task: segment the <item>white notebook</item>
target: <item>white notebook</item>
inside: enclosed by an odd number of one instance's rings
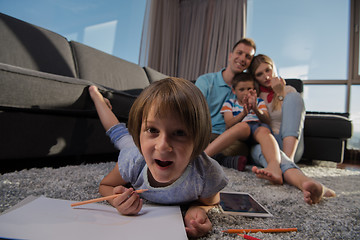
[[[0,215],[0,238],[49,240],[64,239],[84,239],[88,240],[95,239],[137,239],[141,240],[146,239],[177,239],[182,240],[187,239],[181,212],[179,206],[145,205],[137,216],[124,216],[118,213],[116,209],[108,205],[96,203],[84,205],[72,208],[70,205],[74,201],[47,198],[42,196],[32,200],[26,199],[17,207]]]

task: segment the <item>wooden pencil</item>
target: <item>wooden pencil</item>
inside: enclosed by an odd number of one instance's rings
[[[115,198],[121,194],[114,194],[116,195],[111,195],[99,198],[87,200],[85,201],[78,202],[71,204],[71,207],[79,206],[81,205],[93,203],[102,201],[109,200]],[[144,192],[148,190],[149,189],[142,189],[138,190],[133,191],[139,194]]]
[[[231,233],[254,233],[258,232],[271,233],[282,232],[286,232],[297,231],[297,228],[278,228],[274,229],[231,229],[225,230],[222,232]]]

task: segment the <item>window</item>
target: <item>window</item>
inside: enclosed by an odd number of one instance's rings
[[[338,112],[350,112],[350,118],[353,124],[353,137],[348,141],[347,148],[360,149],[359,141],[360,137],[360,110],[359,101],[360,87],[353,85],[349,89],[346,85],[351,83],[352,78],[349,74],[351,67],[355,65],[357,73],[360,73],[359,53],[359,31],[353,33],[351,29],[360,29],[350,27],[352,14],[351,10],[356,1],[357,6],[356,13],[357,17],[354,21],[359,27],[360,0],[305,0],[299,1],[277,0],[248,0],[247,19],[247,29],[246,36],[254,39],[257,45],[257,53],[262,53],[270,56],[275,62],[280,76],[284,78],[301,78],[304,82],[304,100],[307,111]],[[350,60],[354,51],[349,49],[355,49],[357,54],[353,64]],[[350,40],[353,34],[357,37],[354,41]],[[351,45],[352,41],[357,47]]]
[[[350,104],[350,110],[353,127],[353,136],[347,144],[349,149],[360,149],[360,104],[359,106],[360,100],[360,85],[354,85],[356,84],[360,84],[360,40],[359,36],[360,16],[360,0],[353,0],[351,8],[352,12],[351,35],[353,39],[353,51],[350,51],[353,55],[351,59],[353,59],[352,77],[351,81],[352,81],[351,89]]]
[[[67,0],[58,1],[54,0],[37,0],[33,1],[21,0],[14,0],[12,1],[0,1],[0,6],[1,12],[11,16],[55,32],[65,37],[69,40],[77,41],[85,44],[134,63],[138,63],[141,36],[146,4],[146,0],[138,0],[134,1],[126,0],[109,0],[105,1],[89,0],[79,0],[75,1]]]
[[[353,136],[347,144],[349,149],[359,149],[360,147],[360,104],[359,106],[360,100],[360,85],[353,85],[351,91],[351,101],[350,111],[352,114],[351,118],[352,120],[353,132]]]
[[[352,72],[353,78],[353,82],[360,82],[360,59],[359,61],[360,55],[360,47],[359,34],[360,28],[359,30],[360,22],[360,1],[358,0],[353,0],[351,8],[352,8],[352,14],[353,16],[351,24],[351,28],[352,30],[351,35],[353,39],[354,45],[354,51],[352,51],[353,55],[351,59],[353,59],[353,65],[354,67]]]
[[[348,61],[350,1],[342,0],[315,0],[290,1],[286,0],[248,0],[247,32],[246,36],[254,39],[258,48],[257,52],[269,55],[276,63],[280,74],[289,78],[300,78],[303,80],[343,80],[347,79]]]
[[[318,85],[305,85],[304,88],[303,98],[305,103],[306,109],[308,111],[322,112],[326,111],[333,112],[341,112],[341,113],[345,112],[346,92],[346,85]],[[318,97],[318,95],[322,95],[322,93],[326,93],[328,95],[332,98],[330,107],[327,106],[330,98],[326,97],[327,98]]]

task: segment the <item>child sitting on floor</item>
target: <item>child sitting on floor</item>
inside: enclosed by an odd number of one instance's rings
[[[220,152],[237,140],[248,141],[250,145],[255,142],[260,143],[264,156],[269,162],[273,162],[279,164],[280,160],[280,154],[279,147],[269,127],[270,119],[266,106],[263,100],[257,97],[255,86],[255,82],[251,74],[243,72],[236,75],[232,81],[232,92],[236,95],[236,99],[230,99],[225,102],[221,110],[227,129],[232,128],[232,131],[226,131],[217,138],[206,148],[205,152],[210,156],[212,156]],[[222,161],[226,161],[226,157],[222,157]],[[241,168],[244,168],[245,162]],[[219,155],[214,158],[218,159]]]
[[[178,204],[193,203],[185,214],[184,220],[187,233],[189,237],[197,237],[205,235],[213,227],[207,216],[207,212],[210,208],[219,203],[219,191],[225,187],[228,181],[222,168],[216,161],[208,157],[203,151],[209,142],[211,126],[210,116],[205,99],[196,86],[189,81],[177,78],[167,78],[150,84],[138,97],[129,112],[128,130],[122,122],[121,124],[111,110],[108,103],[94,85],[89,88],[90,95],[94,103],[100,119],[108,135],[114,144],[120,151],[117,164],[114,168],[100,183],[99,191],[104,196],[115,194],[121,194],[109,202],[123,215],[136,215],[142,208],[142,201],[134,189],[148,189],[148,191],[141,193],[142,197],[155,203],[166,204]],[[133,188],[125,188],[129,183]]]

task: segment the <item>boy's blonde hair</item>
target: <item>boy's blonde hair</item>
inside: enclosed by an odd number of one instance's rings
[[[194,148],[192,154],[192,159],[202,153],[209,143],[210,142],[211,126],[211,120],[210,115],[206,101],[201,91],[191,82],[187,80],[179,78],[170,77],[152,83],[146,88],[142,92],[135,101],[130,110],[128,124],[128,129],[133,138],[136,145],[141,152],[140,136],[142,123],[147,121],[147,118],[150,110],[153,106],[156,112],[156,116],[161,118],[173,114],[178,114],[181,120],[185,125],[188,133],[194,144]]]

